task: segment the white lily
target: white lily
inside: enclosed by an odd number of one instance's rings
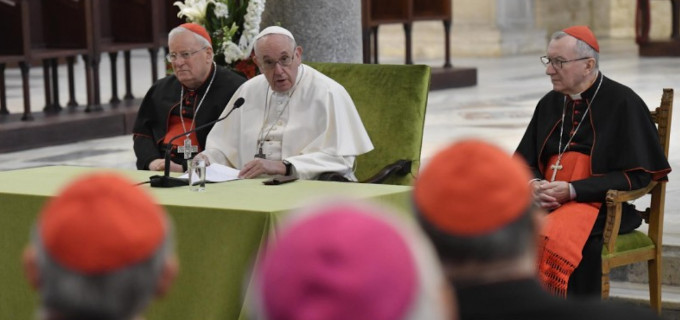
[[[184,17],[190,22],[197,23],[203,25],[205,20],[206,10],[209,3],[214,3],[214,0],[185,0],[184,2],[178,1],[174,2],[173,5],[179,7],[179,11],[177,15],[180,18]]]

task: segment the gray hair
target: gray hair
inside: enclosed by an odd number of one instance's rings
[[[174,242],[172,223],[168,220],[166,237],[161,245],[148,259],[112,272],[104,274],[87,275],[79,273],[64,267],[52,259],[43,246],[37,227],[32,230],[32,241],[36,249],[37,264],[40,276],[40,294],[44,310],[48,312],[55,312],[69,319],[84,319],[125,320],[132,319],[144,310],[156,293],[158,282],[163,272],[165,262],[174,251]]]
[[[577,43],[576,41],[575,51],[579,56],[584,57],[591,57],[595,59],[595,64],[594,71],[599,71],[599,53],[587,43],[577,38],[576,37]],[[557,40],[562,38],[565,36],[571,36],[563,31],[558,31],[553,33],[550,40]]]
[[[186,28],[179,26],[174,28],[169,32],[168,36],[168,40],[172,39],[175,36],[180,33],[186,32],[190,32],[199,43],[203,46],[208,47],[212,49],[212,45],[211,44],[208,40],[192,31]]]

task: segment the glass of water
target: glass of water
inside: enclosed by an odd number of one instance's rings
[[[206,173],[206,169],[205,160],[201,159],[200,160],[194,159],[188,162],[188,178],[190,190],[196,192],[200,192],[205,191]]]

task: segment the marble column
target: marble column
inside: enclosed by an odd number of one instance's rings
[[[303,57],[304,61],[327,62],[345,62],[362,63],[361,20],[361,0],[269,0],[266,4],[262,17],[261,29],[273,25],[279,25],[291,31],[299,45],[303,46]]]
[[[546,31],[535,27],[534,10],[534,0],[453,0],[453,24],[452,39],[454,54],[465,55],[499,56],[544,51],[546,44]]]
[[[534,12],[534,0],[497,0],[497,15],[496,19],[497,25],[502,34],[500,43],[503,54],[514,54],[536,52],[540,52],[544,51],[547,45],[546,38],[546,31],[535,27]]]

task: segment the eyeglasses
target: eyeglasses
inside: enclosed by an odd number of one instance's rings
[[[543,65],[547,67],[549,65],[547,64],[552,64],[553,67],[557,69],[562,69],[563,65],[563,64],[571,62],[589,59],[592,57],[585,57],[569,60],[563,60],[555,58],[550,58],[546,56],[541,56],[540,59]]]
[[[294,59],[294,57],[292,57],[285,55],[278,60],[272,61],[274,60],[263,60],[263,68],[266,70],[273,70],[276,66],[278,64],[284,67],[290,66]]]
[[[168,53],[166,56],[167,61],[172,62],[176,61],[179,58],[183,58],[181,59],[186,60],[190,58],[195,54],[209,47],[202,47],[202,48],[192,52]]]

